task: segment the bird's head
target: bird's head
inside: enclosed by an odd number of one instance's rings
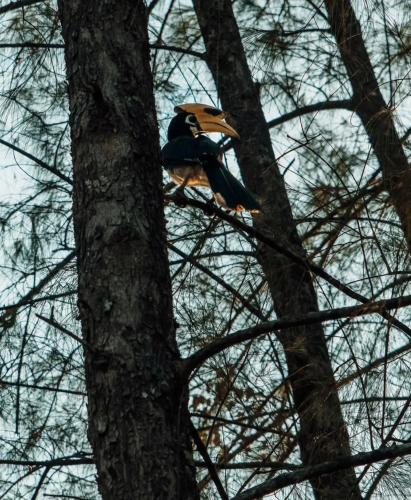
[[[196,136],[200,134],[211,132],[219,132],[239,139],[239,135],[234,128],[227,124],[225,120],[226,116],[225,112],[217,108],[208,105],[192,103],[175,106],[174,110],[177,114],[171,121],[168,130],[168,141],[180,136]]]

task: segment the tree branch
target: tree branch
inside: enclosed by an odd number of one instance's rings
[[[50,470],[50,466],[46,466],[41,476],[33,494],[31,498],[31,500],[36,500],[43,484]]]
[[[43,321],[76,341],[81,344],[84,348],[88,349],[93,352],[93,350],[91,346],[81,338],[64,327],[62,325],[52,318],[48,318],[43,316],[39,314],[36,314],[37,317]]]
[[[62,493],[56,494],[52,494],[44,493],[43,496],[45,497],[56,498],[59,500],[65,499],[70,500],[90,500],[90,497],[83,497],[70,495],[60,494]]]
[[[187,375],[194,369],[200,365],[209,358],[217,354],[223,350],[243,342],[275,331],[327,321],[349,317],[353,318],[358,316],[378,313],[380,314],[384,311],[396,308],[405,307],[411,305],[411,295],[373,302],[367,304],[340,308],[310,313],[298,318],[283,318],[278,320],[262,323],[251,328],[240,330],[217,340],[184,360],[185,369]]]
[[[401,138],[401,143],[405,143],[411,135],[411,127],[407,129],[407,130]]]
[[[57,49],[64,49],[65,45],[62,43],[41,43],[33,42],[27,41],[29,42],[15,42],[17,43],[0,42],[0,48],[34,48]],[[182,47],[172,45],[157,43],[153,43],[149,45],[151,49],[161,50],[165,50],[184,54],[193,56],[204,60],[204,53],[190,49]]]
[[[12,2],[2,7],[0,7],[0,14],[19,9],[20,8],[27,7],[34,4],[43,2],[43,0],[22,0],[18,1]]]
[[[267,469],[272,471],[275,470],[284,470],[282,469],[293,470],[298,469],[300,466],[293,464],[286,463],[282,462],[262,461],[251,461],[247,462],[220,463],[213,463],[213,465],[216,469],[223,470],[233,470],[256,469]],[[207,468],[207,463],[199,461],[195,461],[196,467]]]
[[[31,384],[7,381],[0,379],[0,388],[3,386],[17,387],[17,386],[26,388],[31,389],[47,391],[82,396],[84,397],[88,395],[84,392],[66,389],[54,388],[53,387]]]
[[[282,474],[259,485],[249,489],[234,497],[233,500],[250,500],[260,498],[264,495],[267,495],[287,486],[293,485],[318,476],[331,473],[352,467],[369,464],[383,460],[396,458],[411,454],[411,442],[400,446],[385,447],[375,450],[337,459],[319,464],[300,468],[300,470]]]
[[[77,289],[72,291],[70,291],[42,296],[34,299],[25,300],[21,300],[14,304],[10,304],[2,306],[0,306],[0,311],[11,309],[25,305],[32,305],[39,302],[47,301],[51,301],[73,295],[77,293]]]
[[[325,280],[334,287],[353,299],[363,304],[367,304],[371,301],[364,296],[356,292],[348,286],[343,283],[319,266],[296,254],[273,239],[259,231],[253,227],[248,225],[237,218],[230,215],[225,211],[214,205],[190,198],[180,194],[180,196],[166,195],[165,200],[172,201],[181,206],[182,202],[193,207],[200,208],[205,214],[214,214],[231,224],[234,227],[265,244],[288,258],[292,261],[304,266],[317,276]],[[379,314],[401,331],[411,338],[411,329],[385,311],[381,311]]]
[[[361,120],[368,137],[374,153],[382,170],[384,185],[390,196],[390,202],[396,211],[402,226],[409,251],[411,251],[411,224],[409,194],[411,190],[411,171],[409,167],[408,159],[398,133],[394,119],[394,113],[390,102],[386,103],[381,91],[363,36],[360,22],[357,17],[351,0],[324,0],[323,4],[328,13],[330,26],[334,36],[353,91],[353,98],[355,102],[355,111]]]
[[[344,100],[329,100],[308,105],[303,106],[292,111],[284,114],[278,117],[267,122],[267,126],[271,128],[279,125],[294,118],[296,118],[310,113],[317,112],[324,110],[342,109],[351,110],[355,109],[353,103],[351,99],[346,99]]]
[[[42,160],[27,152],[23,150],[17,146],[4,140],[5,139],[0,139],[0,143],[9,148],[24,156],[34,162],[40,166],[44,169],[55,175],[69,184],[72,185],[74,181],[68,177],[55,168],[49,165]]]
[[[175,246],[169,242],[168,246],[173,252],[182,257],[191,264],[210,277],[229,292],[248,310],[253,314],[260,319],[264,318],[263,314],[256,308],[241,294],[234,288],[212,272],[205,266],[199,263],[198,260],[191,256],[186,254],[180,250]]]
[[[193,56],[202,59],[206,58],[205,57],[204,53],[189,49],[188,49],[181,47],[169,45],[158,43],[151,43],[150,45],[150,49],[155,49],[166,50]]]
[[[75,255],[75,251],[72,251],[61,261],[52,268],[46,276],[38,282],[38,284],[30,290],[30,291],[14,304],[6,307],[4,314],[0,315],[0,325],[5,322],[8,322],[15,317],[19,308],[31,302],[34,296],[38,293],[68,264],[74,259]],[[4,310],[3,306],[0,310]]]
[[[77,455],[69,457],[64,457],[53,459],[41,461],[25,460],[18,460],[0,459],[0,465],[11,465],[29,467],[39,468],[44,467],[50,467],[72,465],[77,465],[94,464],[94,459],[89,455],[84,454],[84,456],[79,458],[74,458],[79,456]]]
[[[0,48],[36,48],[59,49],[64,49],[64,44],[58,43],[44,43],[30,42],[10,43],[4,42],[0,42]]]
[[[221,482],[219,477],[215,466],[211,460],[206,448],[197,430],[191,421],[190,423],[190,430],[192,438],[196,446],[197,450],[202,457],[212,479],[217,489],[222,500],[228,500],[228,496]]]
[[[152,0],[148,6],[147,7],[147,12],[150,13],[154,9],[156,5],[159,1],[160,0]]]
[[[303,106],[292,111],[284,114],[267,122],[267,127],[270,128],[280,125],[292,119],[311,113],[326,110],[339,109],[354,110],[354,105],[352,99],[346,99],[344,100],[329,100],[308,105]],[[231,140],[225,144],[222,149],[224,153],[229,150],[233,147],[233,141]]]

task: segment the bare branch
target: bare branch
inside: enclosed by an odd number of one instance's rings
[[[39,314],[36,314],[37,317],[46,323],[55,328],[66,335],[70,337],[82,345],[86,348],[92,351],[92,347],[86,342],[75,334],[70,331],[64,327],[54,319],[52,318],[47,318]]]
[[[340,52],[341,60],[345,67],[352,87],[355,104],[355,109],[366,131],[373,150],[382,170],[385,189],[390,193],[390,202],[395,209],[400,220],[409,249],[411,252],[411,224],[409,200],[409,194],[411,190],[411,173],[406,155],[393,118],[394,114],[390,102],[386,103],[380,89],[378,81],[365,44],[360,23],[355,13],[351,0],[325,0],[324,5],[328,13],[330,25]]]
[[[0,143],[9,148],[24,156],[34,162],[40,166],[44,169],[55,175],[69,184],[72,185],[73,183],[72,179],[71,179],[52,166],[49,165],[42,160],[27,152],[23,150],[17,146],[4,140],[5,139],[0,139]]]
[[[41,291],[62,269],[74,259],[75,255],[75,251],[72,251],[61,261],[53,267],[45,277],[39,281],[39,283],[34,287],[25,295],[13,305],[7,307],[4,314],[0,316],[0,323],[5,320],[6,317],[10,317],[11,315],[15,315],[20,307],[30,303],[35,295]],[[4,311],[4,306],[0,310],[3,309]]]
[[[393,351],[386,355],[376,359],[367,365],[360,369],[349,375],[337,382],[337,387],[339,388],[349,383],[359,377],[363,374],[367,373],[381,365],[389,361],[392,361],[398,357],[410,351],[411,349],[411,343],[408,343],[403,346]]]
[[[75,290],[70,291],[42,296],[34,299],[28,300],[21,300],[16,304],[12,304],[0,306],[0,311],[11,309],[25,305],[32,305],[36,303],[47,301],[53,301],[57,299],[66,297],[71,296],[78,292]]]
[[[236,228],[255,238],[288,258],[292,261],[303,265],[317,276],[323,279],[346,295],[364,304],[368,304],[370,300],[352,289],[331,275],[321,267],[296,254],[273,239],[254,228],[248,225],[237,218],[230,215],[223,210],[214,205],[212,205],[190,198],[183,196],[184,203],[194,207],[199,208],[208,214],[214,214],[226,221]],[[379,314],[409,337],[411,337],[411,329],[385,311],[381,311]],[[182,196],[176,197],[172,195],[167,195],[165,200],[173,201],[180,205],[182,204]]]
[[[351,99],[347,99],[343,100],[329,100],[308,105],[298,108],[290,112],[284,114],[278,117],[267,122],[267,126],[270,128],[277,126],[285,122],[298,117],[311,113],[326,110],[340,109],[353,110],[354,108],[353,103]]]
[[[258,469],[281,470],[285,469],[290,470],[294,470],[299,468],[299,466],[294,464],[285,463],[276,461],[251,461],[247,462],[220,463],[213,463],[214,467],[221,470],[231,470]],[[206,468],[207,464],[205,462],[195,461],[195,464],[197,467]]]
[[[8,4],[2,7],[0,7],[0,14],[1,14],[15,10],[19,9],[20,8],[27,7],[34,4],[41,3],[44,1],[42,0],[21,0],[19,1],[11,2]]]
[[[43,484],[50,470],[50,466],[46,466],[42,474],[36,487],[32,497],[31,500],[36,500]]]
[[[83,396],[85,397],[87,394],[84,392],[66,389],[56,388],[45,386],[40,385],[15,382],[7,381],[0,379],[0,386],[8,386],[15,387],[17,386],[25,388],[39,390],[48,391],[67,394]]]
[[[77,455],[69,457],[64,457],[53,459],[41,461],[25,460],[18,460],[0,459],[0,465],[9,465],[29,467],[39,468],[44,467],[49,467],[78,465],[93,464],[94,462],[93,458],[91,458],[91,455],[85,454],[81,456]]]
[[[31,299],[34,296],[40,291],[41,291],[46,284],[54,278],[56,274],[72,261],[75,256],[75,251],[71,251],[65,258],[52,268],[50,272],[34,287],[21,299],[12,307],[17,308],[28,303]]]
[[[251,339],[279,330],[344,318],[348,317],[353,318],[358,316],[379,313],[388,310],[411,305],[411,295],[407,296],[373,302],[364,305],[345,307],[317,312],[310,313],[300,318],[284,318],[259,324],[254,327],[245,329],[235,332],[220,339],[193,354],[184,361],[187,374],[206,360],[225,349]]]
[[[58,43],[46,43],[26,42],[14,43],[0,42],[0,48],[36,48],[59,49],[64,49],[64,44]]]
[[[155,49],[166,50],[193,56],[202,59],[204,59],[204,53],[185,48],[181,47],[168,45],[159,43],[154,43],[150,44],[150,49]]]
[[[228,500],[228,496],[220,480],[215,466],[212,462],[208,453],[206,447],[201,439],[195,426],[191,422],[190,429],[192,438],[196,446],[197,450],[202,457],[212,479],[217,489],[222,500]]]
[[[149,14],[155,7],[159,1],[160,0],[152,0],[148,6],[147,5],[147,10]]]
[[[299,483],[312,478],[352,467],[369,464],[383,460],[396,458],[411,454],[411,442],[400,446],[384,447],[368,452],[360,453],[349,457],[345,457],[315,465],[303,467],[296,471],[282,474],[274,478],[264,482],[257,486],[249,489],[234,497],[233,500],[249,500],[256,499],[288,486]]]
[[[73,500],[90,500],[90,498],[76,496],[68,495],[60,494],[62,493],[56,494],[50,494],[44,493],[43,495],[44,497],[57,498],[60,500],[62,499]]]
[[[300,107],[290,112],[284,114],[267,122],[268,128],[272,128],[276,126],[280,125],[290,120],[311,113],[326,110],[339,109],[354,110],[353,100],[349,99],[344,100],[329,100],[316,103]],[[231,140],[222,148],[224,152],[230,150],[233,146],[233,141]]]
[[[236,299],[240,301],[242,305],[260,319],[264,319],[263,314],[256,308],[244,297],[234,288],[212,272],[205,266],[199,263],[195,258],[190,256],[186,254],[170,243],[168,243],[168,247],[174,252],[182,257],[214,280],[232,294]]]
[[[27,41],[29,42],[18,42],[16,43],[0,42],[0,48],[33,48],[56,49],[64,49],[65,45],[62,43],[41,43],[33,42]],[[150,44],[150,48],[156,50],[163,50],[180,53],[193,56],[204,60],[204,53],[200,52],[190,49],[166,44],[156,43]]]
[[[411,126],[404,134],[401,138],[401,143],[405,143],[411,135]]]

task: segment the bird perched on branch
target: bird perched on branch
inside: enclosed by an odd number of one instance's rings
[[[171,120],[168,130],[168,142],[162,149],[162,164],[169,173],[174,182],[180,186],[178,190],[182,191],[187,186],[196,186],[209,187],[213,191],[216,202],[225,208],[239,212],[244,211],[257,214],[261,209],[260,205],[253,195],[232,175],[222,162],[222,154],[218,145],[203,134],[210,132],[219,132],[232,137],[239,138],[238,133],[225,121],[226,113],[212,106],[201,104],[184,104],[175,107],[176,116]]]

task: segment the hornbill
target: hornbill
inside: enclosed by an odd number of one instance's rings
[[[168,141],[161,151],[162,164],[169,173],[174,182],[180,186],[177,190],[182,190],[187,186],[196,186],[209,187],[213,191],[216,202],[225,208],[239,212],[244,211],[257,214],[261,209],[260,204],[248,190],[232,175],[222,162],[222,154],[218,145],[203,134],[210,132],[219,132],[239,139],[238,133],[229,125],[225,121],[226,113],[212,106],[201,104],[184,104],[175,107],[176,116],[171,120],[168,130]]]

